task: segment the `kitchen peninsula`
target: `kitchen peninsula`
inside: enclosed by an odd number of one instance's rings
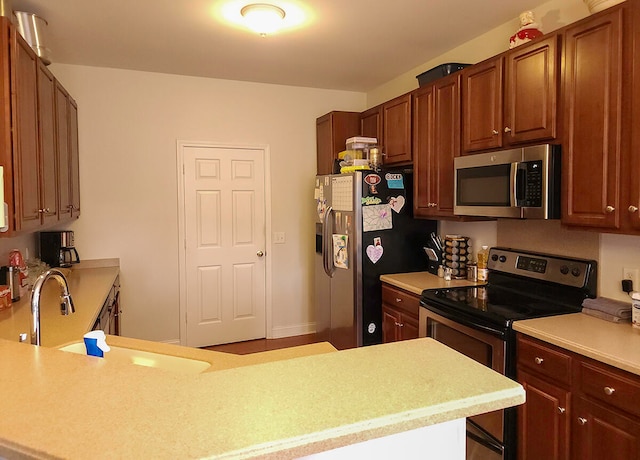
[[[4,416],[0,429],[0,456],[10,458],[256,458],[294,458],[367,442],[387,436],[392,442],[398,434],[463,419],[469,416],[523,403],[524,391],[520,385],[428,338],[281,360],[193,375],[188,375],[8,341],[0,339],[0,385],[11,397],[1,398],[0,409]],[[425,441],[418,454],[428,452],[430,446]],[[457,443],[463,448],[464,423]],[[402,453],[402,445],[394,445],[394,452]],[[160,343],[164,347],[183,348]]]

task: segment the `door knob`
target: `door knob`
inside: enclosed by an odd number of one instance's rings
[[[559,414],[564,414],[566,411],[566,409],[562,407],[558,407],[558,410]]]
[[[579,421],[580,425],[584,425],[586,424],[588,420],[587,419],[582,417],[578,417],[578,423]]]
[[[264,256],[264,252],[261,250],[260,250],[256,253],[258,257],[262,257]]]
[[[608,207],[607,205],[605,209],[607,213],[611,213],[615,211],[615,207],[609,205]]]
[[[632,213],[636,212],[638,211],[638,207],[634,206],[635,205],[630,205],[628,209],[629,212]]]
[[[507,127],[505,127],[504,130],[505,133],[508,133],[512,131],[511,128]]]
[[[493,136],[494,135],[498,135],[499,133],[499,131],[494,129],[492,131]]]

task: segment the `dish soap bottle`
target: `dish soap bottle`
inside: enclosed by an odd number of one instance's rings
[[[484,245],[481,249],[477,254],[477,280],[480,282],[486,282],[488,275],[488,267],[487,269],[489,255],[488,246]]]

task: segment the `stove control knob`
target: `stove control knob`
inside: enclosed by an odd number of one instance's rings
[[[581,271],[578,267],[574,267],[571,272],[574,277],[579,277],[581,275]]]
[[[564,265],[562,265],[560,269],[561,273],[564,275],[568,274],[569,273],[569,269],[568,266]]]
[[[506,262],[507,259],[506,256],[503,255],[499,257],[499,261],[502,263]]]
[[[498,256],[497,254],[493,254],[491,257],[492,261],[494,261],[494,262],[498,260]],[[502,257],[504,257],[503,255]]]

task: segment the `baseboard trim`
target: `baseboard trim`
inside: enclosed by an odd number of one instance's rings
[[[315,322],[310,323],[302,324],[291,326],[279,327],[275,327],[271,330],[271,334],[266,337],[270,339],[275,339],[315,333],[316,329]]]

